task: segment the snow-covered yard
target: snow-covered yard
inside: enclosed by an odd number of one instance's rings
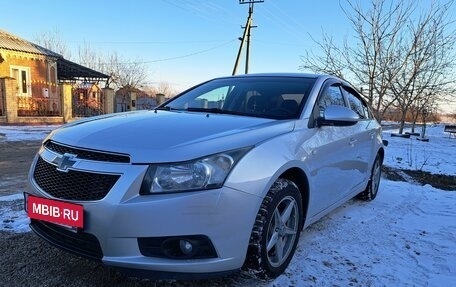
[[[456,286],[456,191],[445,191],[437,189],[428,184],[423,186],[408,182],[398,182],[382,179],[378,196],[374,201],[366,203],[354,200],[348,202],[302,232],[297,251],[285,274],[270,282],[259,282],[257,279],[242,283],[251,286],[451,286]],[[390,137],[390,133],[395,131],[385,131],[383,137],[389,141],[385,158],[385,165],[393,168],[428,171],[432,173],[456,176],[456,139],[450,139],[443,131],[443,125],[436,125],[428,128],[427,135],[429,142],[417,141],[414,137],[407,139]],[[21,190],[17,190],[18,194],[0,198],[0,230],[15,232],[28,232],[28,220],[21,208],[22,202]],[[40,127],[0,127],[0,140],[10,141],[21,140],[41,139],[56,126]]]
[[[436,174],[443,174],[456,176],[456,138],[449,138],[449,134],[444,132],[444,125],[431,125],[427,127],[425,137],[429,138],[429,142],[418,141],[416,136],[411,136],[408,140],[407,138],[391,137],[391,133],[397,133],[397,130],[390,130],[384,131],[384,139],[389,140],[389,144],[386,150],[385,162],[383,163],[387,166],[402,169],[427,171]]]
[[[0,141],[13,141],[34,140],[42,140],[53,130],[59,127],[59,125],[44,125],[42,126],[0,126]]]

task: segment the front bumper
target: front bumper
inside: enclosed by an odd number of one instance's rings
[[[138,193],[147,165],[142,165],[103,163],[85,160],[79,162],[72,167],[77,171],[119,174],[120,178],[103,199],[94,201],[68,201],[84,205],[84,237],[89,237],[92,243],[99,246],[100,254],[91,257],[111,266],[142,271],[156,271],[168,273],[200,274],[225,272],[238,269],[243,265],[252,228],[261,199],[248,193],[227,187],[211,190],[141,196]],[[145,256],[141,253],[138,243],[138,238],[183,236],[202,235],[209,239],[215,250],[216,255],[212,258],[196,259],[189,258],[181,259]],[[71,243],[65,246],[56,234],[42,230],[38,233],[35,225],[34,230],[48,241],[64,249],[84,255],[85,250],[71,250]],[[29,192],[37,196],[53,198],[39,187],[33,180],[33,166],[29,175]],[[38,157],[50,163],[56,156],[45,149],[41,149],[34,162],[34,167]]]

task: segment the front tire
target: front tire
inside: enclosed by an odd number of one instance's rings
[[[303,212],[301,196],[299,189],[292,181],[285,179],[278,179],[273,185],[265,197],[256,218],[255,224],[252,231],[246,261],[244,265],[247,269],[251,269],[257,275],[263,278],[274,278],[282,274],[289,264],[294,254],[298,242],[303,220]]]
[[[381,175],[381,169],[382,161],[380,155],[377,155],[373,165],[370,178],[367,186],[365,190],[359,194],[358,194],[357,198],[358,198],[365,201],[369,201],[374,200],[377,195],[379,187]]]

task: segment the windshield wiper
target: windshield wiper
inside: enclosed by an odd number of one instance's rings
[[[236,111],[226,110],[219,108],[210,108],[190,107],[184,109],[176,108],[175,108],[168,106],[161,106],[163,107],[158,107],[154,109],[155,111],[159,110],[172,111],[178,111],[199,112],[207,113],[220,114],[226,114],[237,115],[254,117],[258,115],[253,114],[240,112]]]
[[[175,108],[168,106],[162,106],[154,109],[155,111],[159,110],[172,111],[184,111],[195,112],[214,113],[222,114],[226,113],[230,114],[236,112],[234,112],[223,110],[219,108],[202,108],[196,107],[182,108],[184,109],[179,108]]]
[[[154,111],[160,110],[169,111],[184,111],[186,110],[174,108],[169,106],[160,106],[155,108],[154,107]]]
[[[186,111],[195,112],[199,112],[216,113],[220,113],[220,114],[229,112],[230,111],[223,110],[219,108],[202,108],[194,107],[190,107],[186,109]]]
[[[186,111],[193,112],[202,112],[206,113],[223,114],[237,115],[246,116],[252,116],[252,114],[245,113],[236,111],[229,110],[225,110],[220,108],[202,108],[194,107],[190,107],[186,109]]]

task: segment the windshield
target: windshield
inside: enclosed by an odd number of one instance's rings
[[[280,119],[291,119],[298,118],[301,110],[315,81],[313,78],[295,77],[250,77],[242,78],[235,77],[211,80],[184,93],[169,102],[160,109],[177,110],[183,110],[195,112],[223,113],[247,116]]]

